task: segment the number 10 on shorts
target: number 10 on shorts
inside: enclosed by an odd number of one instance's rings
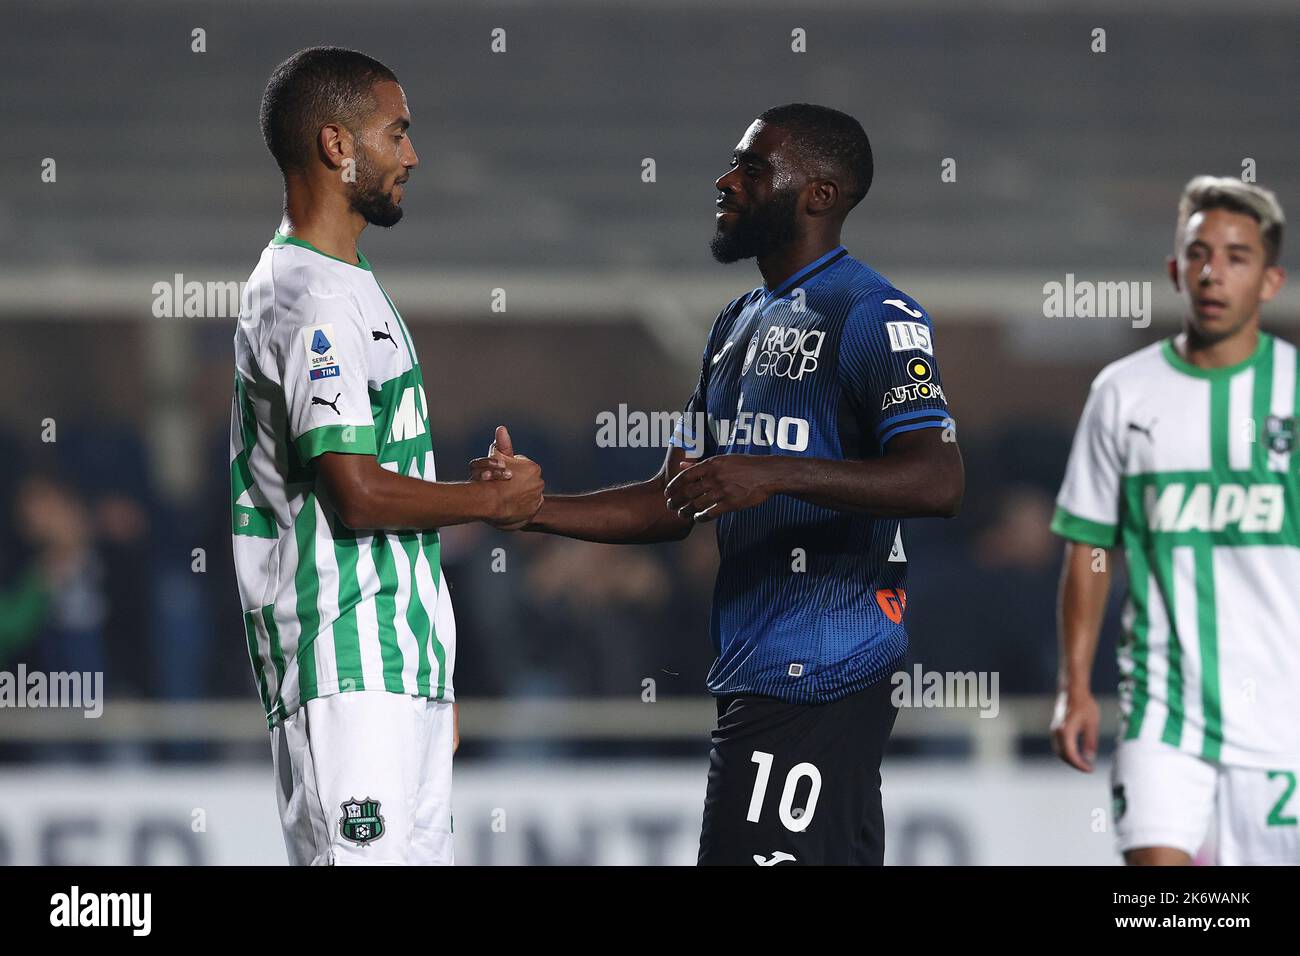
[[[811,763],[802,762],[791,768],[786,778],[778,809],[779,819],[784,827],[791,832],[801,832],[809,826],[814,814],[822,783],[820,771]],[[773,754],[757,750],[752,753],[751,762],[757,764],[758,768],[746,818],[748,822],[759,822],[773,762]],[[805,776],[812,782],[805,809],[796,815],[793,806],[796,789]]]

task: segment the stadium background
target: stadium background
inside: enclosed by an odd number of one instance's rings
[[[1096,3],[1086,14],[1059,2],[720,3],[532,4],[114,2],[8,3],[0,47],[0,96],[8,134],[0,145],[0,460],[0,666],[105,672],[106,706],[97,721],[69,711],[0,710],[0,804],[27,808],[0,820],[0,862],[283,862],[265,734],[246,656],[230,558],[228,437],[234,313],[217,297],[197,315],[160,315],[158,284],[243,282],[278,222],[281,187],[256,125],[257,102],[270,68],[299,47],[326,42],[358,47],[390,64],[408,92],[419,158],[397,228],[366,230],[361,245],[408,321],[423,363],[440,477],[458,479],[501,422],[544,468],[550,490],[581,490],[654,473],[663,448],[598,448],[600,412],[678,410],[693,388],[704,338],[718,308],[759,281],[752,263],[718,267],[708,256],[714,182],[747,124],[766,107],[795,100],[828,104],[859,117],[876,147],[876,184],[846,226],[845,245],[927,306],[968,471],[960,518],[907,523],[911,657],[926,670],[998,673],[999,715],[987,720],[972,709],[903,711],[884,768],[890,863],[1114,863],[1105,770],[1086,778],[1051,760],[1045,735],[1055,668],[1054,600],[1061,546],[1046,529],[1074,423],[1096,370],[1177,327],[1177,302],[1163,277],[1179,189],[1195,173],[1239,175],[1248,160],[1294,216],[1300,208],[1298,10],[1265,2]],[[455,774],[458,857],[480,863],[684,863],[693,861],[713,707],[703,689],[715,548],[710,527],[678,545],[619,549],[467,526],[445,531],[443,560],[457,606],[462,745]],[[1151,282],[1154,320],[1045,318],[1043,285],[1078,280]],[[36,567],[65,568],[46,614],[24,614]],[[1112,697],[1118,595],[1113,595],[1094,689]],[[1300,299],[1294,286],[1265,312],[1265,326],[1294,338]],[[493,28],[506,30],[506,53],[490,52]],[[790,51],[795,28],[806,30],[807,53]],[[1105,29],[1106,53],[1092,52],[1094,28]]]

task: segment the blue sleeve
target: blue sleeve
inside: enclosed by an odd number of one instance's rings
[[[840,380],[864,435],[872,434],[881,448],[896,435],[921,429],[953,426],[936,358],[932,323],[926,311],[909,296],[891,287],[868,292],[852,305],[841,336],[839,363]]]

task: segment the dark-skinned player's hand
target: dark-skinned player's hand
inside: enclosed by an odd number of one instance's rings
[[[679,472],[665,487],[667,507],[685,518],[697,521],[710,521],[723,514],[757,506],[767,500],[775,491],[771,483],[775,462],[770,456],[723,454],[695,463],[683,461]]]

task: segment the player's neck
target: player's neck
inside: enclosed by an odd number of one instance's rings
[[[1186,329],[1176,337],[1174,344],[1176,352],[1190,364],[1200,368],[1212,369],[1230,367],[1246,361],[1254,354],[1258,346],[1260,333],[1258,321],[1246,324],[1238,333],[1216,342],[1206,342],[1197,338],[1194,333]]]
[[[768,290],[775,289],[797,272],[840,245],[840,238],[838,234],[832,236],[806,237],[794,245],[758,259],[758,267]]]
[[[348,208],[343,197],[312,195],[309,187],[304,190],[291,187],[287,191],[284,214],[279,231],[286,236],[292,236],[309,243],[324,254],[358,265],[357,240],[366,225],[365,219]]]

